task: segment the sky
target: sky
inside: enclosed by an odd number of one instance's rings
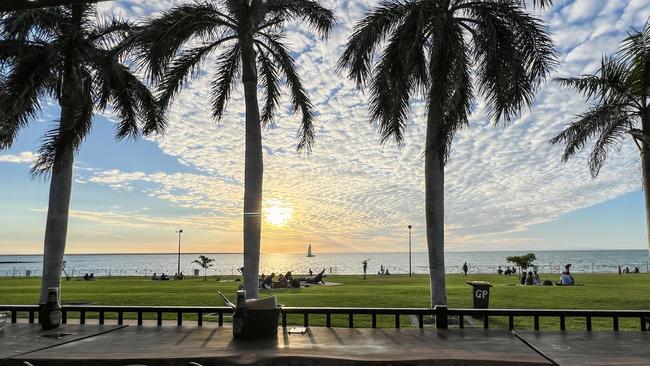
[[[312,242],[315,252],[400,252],[408,249],[408,225],[412,225],[414,251],[426,251],[424,212],[424,111],[422,101],[416,101],[410,114],[403,147],[381,143],[376,127],[368,121],[367,96],[336,70],[335,66],[355,22],[378,1],[323,1],[335,11],[339,22],[327,41],[320,41],[294,24],[288,24],[286,36],[307,89],[317,111],[315,146],[310,154],[296,152],[299,117],[291,114],[286,95],[275,126],[264,130],[264,210],[262,252],[302,252]],[[470,127],[456,134],[445,177],[445,247],[451,251],[490,250],[647,249],[639,157],[630,139],[606,163],[597,179],[590,179],[585,154],[565,164],[560,161],[562,146],[550,146],[547,141],[588,106],[582,97],[550,80],[540,89],[533,108],[508,125],[494,127],[487,121],[484,103],[480,98],[470,118]],[[178,238],[176,230],[183,228],[182,243],[184,252],[242,252],[242,228],[244,155],[243,92],[241,86],[235,90],[220,123],[212,120],[208,105],[213,58],[177,99],[169,115],[170,124],[163,136],[124,142],[114,141],[115,124],[109,111],[95,118],[93,130],[76,157],[68,237],[67,253],[175,252]],[[596,72],[602,55],[614,53],[629,30],[642,28],[650,15],[650,0],[556,0],[554,6],[537,14],[548,22],[561,61],[552,77]],[[59,115],[57,105],[49,104],[36,121],[23,131],[12,148],[0,152],[0,254],[41,254],[47,203],[48,181],[30,179],[29,168],[42,135]],[[100,4],[101,12],[137,19],[153,15],[181,0],[124,0]]]

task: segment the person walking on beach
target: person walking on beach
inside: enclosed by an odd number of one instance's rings
[[[467,275],[468,271],[468,266],[466,262],[465,262],[462,267],[462,269],[465,277]]]
[[[363,275],[364,280],[366,279],[367,269],[368,264],[368,260],[367,259],[362,262],[363,266]]]

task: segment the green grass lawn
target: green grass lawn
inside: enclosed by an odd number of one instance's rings
[[[471,288],[464,282],[468,279],[490,281],[493,285],[490,296],[490,308],[628,309],[650,309],[650,274],[632,274],[620,276],[616,274],[576,274],[576,280],[580,286],[568,287],[522,286],[516,285],[518,278],[492,275],[471,275],[466,278],[459,275],[447,275],[448,304],[450,308],[472,307]],[[152,281],[141,277],[115,278],[100,278],[95,281],[63,281],[62,286],[63,303],[81,303],[111,305],[191,305],[206,306],[223,305],[216,295],[218,289],[234,300],[240,282],[225,282],[229,277],[222,276],[219,283],[214,276],[205,281],[201,278],[189,278],[182,281]],[[420,275],[412,277],[402,276],[379,277],[374,275],[365,280],[360,276],[331,276],[326,280],[342,284],[337,286],[313,286],[308,288],[261,291],[262,296],[277,295],[279,302],[287,306],[391,307],[429,307],[428,295],[429,291],[428,276]],[[0,304],[36,304],[38,300],[39,278],[4,279],[0,281]],[[570,327],[584,327],[584,320],[571,320],[566,324]],[[594,327],[609,328],[611,320],[603,322],[594,321]],[[628,322],[622,321],[621,327],[638,327],[638,320]],[[380,319],[378,324],[390,326],[394,319]],[[528,319],[518,319],[518,325],[527,326],[532,322]],[[358,325],[367,325],[369,320],[359,315]],[[554,325],[557,320],[543,320],[542,325]],[[543,275],[542,279],[557,280],[556,275]],[[347,324],[345,319],[334,319],[335,323]],[[316,315],[313,324],[318,324],[323,321]],[[495,323],[504,322],[495,318]],[[408,324],[408,318],[401,323]]]

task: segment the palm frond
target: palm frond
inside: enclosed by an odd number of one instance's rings
[[[277,66],[270,57],[272,57],[269,53],[264,51],[259,45],[257,45],[258,49],[257,57],[260,71],[261,83],[265,93],[265,101],[261,116],[261,121],[264,127],[268,124],[272,124],[274,116],[279,104],[280,98],[279,82]]]
[[[241,50],[239,44],[234,44],[227,49],[219,58],[217,62],[217,68],[216,77],[212,84],[211,101],[213,118],[218,121],[222,118],[229,97],[237,77],[240,73],[241,57]]]
[[[472,63],[470,60],[469,48],[464,39],[460,25],[456,24],[455,27],[446,32],[447,42],[452,46],[448,48],[447,62],[448,64],[447,79],[445,83],[442,107],[443,109],[443,121],[441,130],[439,143],[440,151],[439,155],[443,160],[444,165],[449,159],[453,138],[456,132],[468,125],[468,117],[471,112],[472,102],[474,97],[472,85],[471,68]]]
[[[56,122],[57,126],[46,132],[41,146],[37,152],[37,158],[31,168],[32,176],[36,178],[42,178],[49,175],[64,150],[71,149],[76,152],[84,140],[89,134],[92,128],[93,102],[90,92],[85,92],[82,97],[80,102],[71,107],[62,108],[62,119]],[[87,83],[86,87],[91,86]]]
[[[160,101],[161,105],[167,108],[173,99],[191,78],[195,77],[204,60],[216,49],[221,45],[226,42],[233,39],[233,37],[226,37],[206,45],[183,51],[176,57],[172,60],[161,77],[158,88],[160,91]]]
[[[647,22],[642,30],[629,33],[627,37],[621,42],[619,49],[618,54],[622,60],[627,62],[638,59],[647,59],[650,55],[650,22]]]
[[[118,128],[116,136],[119,139],[137,137],[141,131],[145,134],[162,133],[166,126],[166,120],[164,114],[164,108],[160,105],[147,86],[126,66],[122,64],[114,53],[96,49],[93,59],[93,65],[96,71],[93,79],[95,103],[100,110],[105,109],[109,103],[112,104],[118,116]]]
[[[105,49],[109,49],[124,41],[134,29],[138,26],[133,22],[115,17],[112,17],[104,21],[98,21],[96,25],[89,30],[87,37],[88,42],[95,44],[95,46],[100,46]]]
[[[622,141],[627,135],[629,131],[629,121],[627,115],[620,115],[618,119],[609,119],[607,124],[594,144],[594,146],[588,160],[588,164],[592,178],[597,177],[604,163],[612,151],[620,151]]]
[[[636,105],[635,97],[631,93],[632,86],[629,84],[632,80],[627,69],[627,65],[619,60],[613,58],[603,57],[601,63],[601,67],[597,75],[592,75],[588,74],[570,78],[556,78],[555,80],[564,86],[572,89],[584,95],[587,100],[598,99],[601,103],[612,104],[626,103],[632,105]]]
[[[300,110],[302,118],[298,134],[300,139],[298,146],[298,150],[305,150],[310,151],[314,141],[314,125],[313,127],[314,115],[313,106],[303,86],[294,61],[285,45],[271,37],[266,37],[264,42],[260,41],[256,41],[257,44],[267,49],[279,66],[278,70],[285,76],[287,84],[291,93],[291,101],[294,113]]]
[[[537,19],[525,13],[520,6],[513,2],[492,0],[483,2],[477,2],[465,10],[476,21],[472,23],[475,33],[473,40],[476,54],[479,89],[486,98],[490,107],[489,115],[494,123],[501,120],[510,121],[519,114],[522,108],[531,106],[539,84],[553,68],[554,53],[551,41],[545,29]]]
[[[338,65],[339,69],[347,69],[349,77],[355,81],[361,88],[372,74],[373,58],[375,51],[384,40],[394,29],[400,25],[405,17],[412,12],[416,6],[413,2],[397,0],[399,1],[385,1],[375,8],[354,26],[354,32],[348,41],[345,49],[339,61]]]
[[[0,29],[4,38],[9,39],[22,39],[51,40],[59,36],[61,30],[60,25],[65,16],[63,8],[59,7],[50,7],[50,8],[31,10],[24,10],[5,13],[0,20]]]
[[[177,55],[184,45],[194,39],[202,40],[208,43],[210,39],[215,38],[219,39],[230,36],[236,26],[223,17],[215,4],[207,2],[201,3],[197,2],[181,5],[166,11],[160,16],[143,24],[130,38],[130,42],[137,47],[139,58],[147,68],[153,80],[158,80],[163,77],[167,69],[167,64]]]
[[[52,93],[57,76],[53,73],[53,65],[56,60],[56,55],[51,48],[47,47],[29,49],[30,52],[21,52],[14,62],[3,83],[3,91],[0,95],[0,150],[11,147],[19,130],[27,125],[29,121],[37,117],[43,99]]]
[[[323,37],[326,38],[333,27],[335,22],[334,12],[322,6],[318,1],[308,0],[269,0],[264,3],[266,11],[276,17],[289,20],[295,18],[301,19],[308,23],[313,29],[317,33]]]
[[[406,122],[410,108],[411,96],[419,80],[411,70],[424,68],[423,63],[424,59],[420,57],[418,65],[407,65],[402,58],[402,44],[405,34],[396,30],[388,43],[374,72],[369,86],[370,92],[370,119],[378,124],[382,144],[392,140],[400,146],[403,142],[403,134],[406,127]],[[400,28],[410,27],[405,21]]]
[[[603,162],[607,156],[608,145],[617,143],[631,127],[630,123],[630,119],[624,105],[616,104],[605,104],[591,107],[588,111],[578,116],[577,120],[573,122],[563,131],[551,139],[549,143],[556,144],[565,143],[566,147],[561,160],[565,162],[583,149],[588,141],[594,138],[598,138],[589,161],[590,169],[594,177],[597,175]]]

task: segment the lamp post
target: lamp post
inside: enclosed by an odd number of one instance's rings
[[[408,225],[409,233],[409,274],[410,278],[412,276],[411,263],[411,232],[412,226],[410,225]]]
[[[180,229],[175,232],[178,233],[178,259],[177,276],[180,276],[180,264],[181,246],[181,235],[183,231],[184,230]]]

